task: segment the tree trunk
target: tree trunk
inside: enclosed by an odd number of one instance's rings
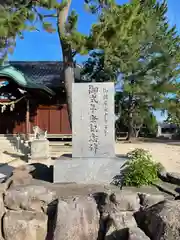
[[[70,126],[72,129],[72,84],[74,81],[74,64],[73,60],[72,51],[70,44],[67,43],[64,37],[66,35],[65,26],[68,17],[69,9],[71,4],[71,0],[68,0],[67,4],[62,10],[58,12],[58,19],[57,24],[59,37],[62,49],[63,59],[63,65],[64,79],[66,95],[67,103],[67,107],[69,119]]]
[[[72,54],[71,47],[67,44],[62,41],[61,42],[62,49],[63,55],[63,61],[64,67],[63,65],[64,77],[65,88],[66,94],[67,106],[69,121],[71,129],[72,129],[72,84],[74,81],[74,66]]]
[[[129,140],[127,141],[131,140],[132,136],[133,138],[133,119],[132,112],[130,112],[128,118],[128,135],[126,140]]]
[[[129,94],[129,98],[128,111],[128,135],[126,140],[128,140],[128,141],[132,138],[134,134],[133,127],[133,106],[132,102],[133,98],[132,94]]]
[[[135,129],[135,137],[138,138],[139,136],[139,135],[141,128],[139,128],[137,129],[139,130]]]

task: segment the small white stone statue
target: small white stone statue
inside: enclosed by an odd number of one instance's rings
[[[47,131],[48,130],[44,131],[43,130],[38,127],[40,126],[33,126],[34,138],[35,139],[47,139]]]

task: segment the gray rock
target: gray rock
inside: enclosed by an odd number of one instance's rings
[[[105,240],[107,240],[112,239],[110,238],[114,236],[114,233],[116,237],[120,237],[125,238],[125,237],[128,233],[127,231],[129,227],[137,227],[136,221],[135,220],[133,216],[133,212],[115,212],[110,214],[108,222],[108,226],[106,230],[105,229],[106,235]],[[103,235],[103,222],[101,222],[101,229]],[[104,223],[104,229],[106,228]],[[107,229],[107,233],[106,231]]]
[[[27,165],[22,165],[14,169],[13,172],[14,173],[17,171],[27,171],[25,172],[30,173],[34,171],[35,171],[36,168],[32,165],[26,164]]]
[[[161,180],[166,181],[167,181],[167,172],[164,170],[160,170],[162,171],[158,171],[158,176]]]
[[[102,240],[100,239],[104,240],[116,240],[114,239],[121,240],[128,240],[129,234],[129,229],[127,228],[123,228],[123,229],[112,231],[114,232],[108,232],[105,237],[103,236],[99,239]]]
[[[127,211],[125,212],[118,212],[112,213],[111,212],[110,217],[112,224],[115,228],[117,230],[127,227],[136,227],[137,225],[137,224],[133,215],[133,212]]]
[[[156,189],[160,189],[158,190],[162,192],[160,193],[164,193],[171,197],[175,197],[179,195],[178,194],[175,190],[175,189],[177,186],[171,183],[167,182],[165,182],[160,180],[155,183],[152,184],[158,188]]]
[[[137,227],[132,227],[130,228],[124,228],[113,232],[109,235],[105,237],[105,240],[116,240],[114,239],[121,240],[149,240],[151,239],[147,236],[146,235],[142,230]]]
[[[46,239],[47,231],[47,217],[45,214],[25,211],[18,211],[20,212],[14,211],[8,211],[5,215],[3,221],[3,228],[4,236],[6,240],[44,240]]]
[[[115,237],[118,239],[128,239],[128,228],[132,228],[137,227],[137,224],[134,218],[134,211],[132,210],[136,209],[136,199],[138,203],[140,201],[139,200],[136,193],[135,195],[129,194],[129,196],[133,196],[133,197],[129,199],[124,196],[126,195],[119,194],[115,193],[117,194],[111,194],[108,198],[106,194],[102,195],[102,199],[98,203],[98,207],[100,211],[101,216],[100,223],[100,234],[101,238],[99,239],[104,239],[105,236],[105,240],[115,239]],[[138,210],[139,208],[139,203],[137,208]],[[125,211],[121,210],[125,208]],[[134,201],[131,200],[133,199]]]
[[[105,238],[105,240],[117,239],[128,240],[150,240],[141,229],[138,228],[132,212],[116,212],[115,214],[111,214],[107,232]]]
[[[150,238],[139,228],[137,227],[133,227],[135,228],[129,228],[129,233],[128,240],[150,240]]]
[[[16,170],[11,177],[7,179],[5,183],[6,183],[7,188],[6,190],[15,186],[20,185],[25,185],[30,184],[32,180],[32,176],[27,172],[26,171]]]
[[[111,190],[110,191],[104,192],[98,192],[93,194],[94,199],[95,198],[97,205],[98,209],[100,213],[101,218],[106,220],[108,218],[113,214],[120,214],[120,212],[131,212],[128,214],[132,216],[133,212],[138,211],[140,208],[140,200],[137,193],[133,193],[129,191],[115,191],[115,193],[112,193]]]
[[[166,200],[164,201],[136,213],[135,216],[137,222],[139,227],[152,239],[155,240],[179,240],[180,238],[180,230],[179,232],[180,226],[180,201]]]
[[[56,193],[53,191],[44,186],[30,185],[19,185],[21,186],[16,186],[8,190],[5,194],[4,199],[4,203],[7,208],[13,210],[21,210],[19,209],[34,211],[41,211],[43,206],[44,207],[46,206],[50,203],[56,198]]]
[[[54,234],[54,240],[97,240],[99,227],[99,215],[96,204],[93,198],[89,197],[79,197],[79,198],[66,201],[59,200],[57,211],[56,224]]]
[[[24,185],[31,184],[33,178],[31,174],[30,173],[34,171],[35,171],[35,167],[31,165],[21,165],[13,170],[10,176],[11,177],[7,177],[4,182],[6,185],[6,190],[13,187],[17,185]]]
[[[167,178],[168,182],[171,182],[169,183],[180,185],[180,173],[174,172],[167,172]]]
[[[158,203],[159,202],[164,201],[165,199],[164,195],[159,194],[157,195],[153,194],[153,195],[150,194],[141,193],[137,194],[139,195],[141,207],[142,206],[146,208]]]
[[[111,194],[110,196],[110,200],[115,203],[116,207],[118,210],[119,211],[138,211],[140,207],[140,200],[137,193],[134,193],[130,191],[121,190],[123,191],[116,192],[114,195],[114,201]]]

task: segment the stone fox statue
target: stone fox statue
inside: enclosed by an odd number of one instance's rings
[[[37,139],[47,139],[47,130],[44,131],[37,126],[33,126],[34,138]]]

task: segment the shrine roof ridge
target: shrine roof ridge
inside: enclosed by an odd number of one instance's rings
[[[56,88],[61,86],[64,85],[63,68],[63,62],[61,61],[9,61],[9,65],[13,66],[15,68],[20,71],[33,81],[34,83],[39,84],[46,86],[50,88]],[[81,76],[82,66],[77,64],[75,68],[75,76],[76,82],[80,82],[81,80]]]
[[[21,87],[25,88],[26,89],[39,89],[41,90],[50,96],[51,96],[55,95],[54,91],[53,91],[49,88],[46,86],[41,85],[35,82],[30,78],[16,68],[11,65],[3,65],[5,66],[0,66],[0,75],[1,77],[5,77],[9,78],[15,82]]]

